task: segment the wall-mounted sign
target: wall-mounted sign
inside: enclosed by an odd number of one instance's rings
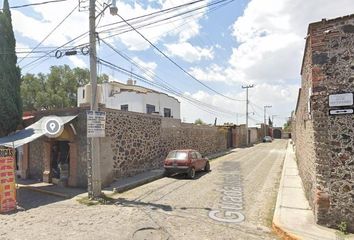
[[[353,93],[344,93],[342,94],[337,94],[329,95],[329,106],[332,107],[348,106],[352,106],[353,104]]]
[[[15,166],[14,162],[15,162],[13,153],[14,149],[0,149],[0,213],[3,213],[15,210],[16,208],[16,198],[15,175],[15,171],[14,166]]]
[[[352,114],[354,113],[354,109],[348,108],[350,109],[340,109],[330,110],[329,113],[331,115],[341,115],[348,114]]]
[[[105,112],[95,111],[87,111],[87,137],[91,138],[98,137],[105,137],[105,128],[106,118],[106,114]]]

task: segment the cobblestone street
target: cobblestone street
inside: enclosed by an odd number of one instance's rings
[[[262,143],[249,148],[237,149],[230,154],[211,161],[211,173],[198,173],[195,180],[188,180],[181,176],[166,177],[124,193],[113,195],[117,199],[114,204],[87,206],[79,203],[74,199],[64,200],[58,197],[51,196],[25,189],[21,191],[19,197],[25,210],[10,215],[0,215],[0,240],[11,239],[278,239],[271,231],[271,222],[287,141],[283,140],[277,140],[271,143]]]

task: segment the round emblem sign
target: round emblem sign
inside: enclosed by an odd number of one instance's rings
[[[63,131],[63,125],[60,118],[59,118],[55,116],[51,116],[46,120],[44,121],[43,125],[43,129],[44,131],[46,136],[52,138],[58,137]]]

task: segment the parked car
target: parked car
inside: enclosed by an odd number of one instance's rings
[[[170,175],[176,173],[182,173],[186,174],[188,178],[193,179],[195,178],[195,173],[202,170],[206,172],[210,171],[210,166],[209,159],[202,156],[198,151],[191,149],[187,149],[183,150],[174,150],[170,152],[164,161],[164,166],[166,175]]]
[[[263,138],[263,142],[272,142],[272,137],[270,136],[266,136]]]

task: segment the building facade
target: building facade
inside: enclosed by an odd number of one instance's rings
[[[184,148],[193,148],[206,155],[226,150],[227,144],[226,133],[213,126],[182,123],[179,119],[167,118],[156,115],[152,115],[104,108],[98,110],[106,112],[106,136],[100,139],[100,157],[101,181],[105,187],[116,179],[131,176],[146,171],[162,167],[164,159],[170,150]],[[66,185],[80,187],[87,187],[87,127],[86,112],[88,108],[81,107],[79,108],[36,112],[32,121],[36,122],[45,116],[53,115],[60,116],[75,116],[72,121],[66,123],[62,134],[55,138],[49,138],[45,135],[23,146],[23,156],[21,162],[21,178],[37,179],[41,181],[54,183],[58,180],[64,180]]]
[[[116,82],[111,82],[99,84],[97,90],[97,99],[98,103],[103,105],[104,107],[112,109],[158,115],[170,118],[180,119],[180,102],[175,98],[164,93],[136,85],[134,81],[128,79],[127,84]],[[78,88],[77,97],[78,106],[86,105],[90,103],[91,99],[91,85],[90,84]]]
[[[293,118],[293,134],[296,147],[296,155],[307,198],[314,211],[317,223],[335,228],[344,221],[348,226],[349,231],[354,232],[354,126],[353,103],[354,81],[354,15],[351,15],[331,20],[323,20],[309,25],[301,73],[302,81],[295,114]]]

